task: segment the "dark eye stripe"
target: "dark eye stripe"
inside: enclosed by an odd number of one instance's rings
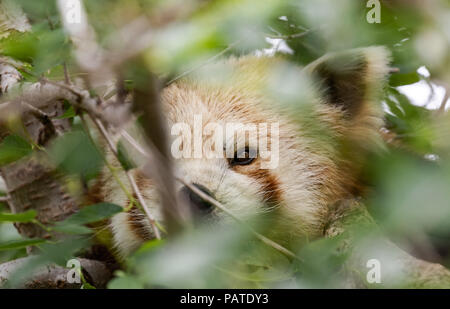
[[[279,205],[283,198],[283,192],[280,186],[279,180],[276,176],[271,174],[268,170],[258,169],[259,170],[247,171],[245,174],[253,178],[262,185],[263,192],[266,205],[270,206],[274,206]]]
[[[255,156],[254,150],[250,150],[249,147],[245,147],[245,148],[235,152],[234,157],[235,158],[229,159],[229,163],[231,166],[242,165],[248,165],[252,163],[255,159],[256,155]]]

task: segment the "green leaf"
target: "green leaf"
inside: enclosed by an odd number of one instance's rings
[[[95,222],[103,220],[108,218],[122,211],[123,209],[122,207],[115,204],[107,203],[100,203],[89,206],[86,206],[79,211],[57,225],[81,225]]]
[[[126,149],[123,144],[119,141],[118,145],[117,146],[118,157],[119,161],[124,169],[127,171],[136,167],[136,165],[132,161],[129,156]]]
[[[68,260],[74,258],[76,253],[83,249],[89,247],[90,243],[90,239],[85,237],[75,236],[77,237],[68,237],[63,240],[56,243],[46,243],[39,247],[41,250],[41,255],[43,259],[47,261],[51,261],[61,266],[65,267]]]
[[[88,137],[85,132],[78,130],[74,130],[56,139],[50,147],[48,153],[52,162],[68,174],[78,174],[85,179],[92,179],[100,170],[102,162],[102,157],[96,147]]]
[[[76,114],[75,110],[71,104],[68,109],[64,112],[64,114],[56,118],[59,119],[67,119],[72,118],[76,116]]]
[[[165,243],[165,241],[161,239],[154,239],[147,241],[137,250],[136,250],[135,254],[139,254],[147,252],[152,251],[163,246]]]
[[[332,238],[324,238],[310,242],[306,246],[302,247],[299,254],[301,261],[299,265],[298,265],[301,270],[301,275],[300,280],[305,280],[305,283],[312,284],[312,287],[317,286],[324,286],[324,284],[329,284],[334,278],[338,278],[341,269],[348,257],[348,252],[340,250],[345,240],[345,238],[340,235]]]
[[[50,18],[54,19],[54,16],[58,16],[58,12],[57,8],[56,1],[52,0],[41,0],[37,1],[21,0],[14,0],[12,1],[17,2],[24,11],[30,20],[34,21],[33,22],[42,20],[48,22]]]
[[[420,81],[420,75],[416,72],[412,72],[408,73],[399,73],[390,75],[389,84],[394,87],[405,85],[413,84]]]
[[[13,214],[11,213],[0,213],[0,222],[22,222],[22,223],[26,222],[30,222],[36,217],[37,213],[35,210],[29,210],[29,211],[22,213]]]
[[[87,282],[85,283],[81,286],[81,289],[96,289],[96,288]]]
[[[1,50],[3,54],[25,62],[33,64],[32,71],[35,75],[39,75],[68,60],[70,53],[70,47],[65,33],[63,29],[56,29],[52,30],[48,29],[47,21],[33,26],[33,30],[29,32],[13,34],[2,42]]]
[[[9,135],[1,142],[0,147],[0,166],[8,164],[18,160],[23,157],[31,153],[32,149],[31,145],[25,140],[19,136],[15,135]]]
[[[18,32],[12,34],[6,39],[2,41],[2,45],[1,50],[4,55],[26,62],[31,62],[37,53],[38,52],[36,35],[31,33],[27,33],[23,34]]]
[[[18,240],[13,240],[2,243],[0,243],[0,251],[5,250],[9,250],[25,248],[26,247],[45,243],[47,241],[43,239],[22,239]]]
[[[63,233],[67,234],[80,235],[89,234],[93,232],[92,230],[85,226],[76,224],[66,224],[57,222],[55,226],[52,227],[53,230]]]

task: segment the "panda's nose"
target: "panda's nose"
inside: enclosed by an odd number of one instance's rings
[[[203,199],[187,186],[184,186],[180,191],[181,196],[186,200],[191,208],[191,211],[197,216],[204,216],[212,212],[214,206],[209,202]],[[193,183],[195,184],[191,184],[210,197],[214,198],[213,193],[204,186],[199,184]]]

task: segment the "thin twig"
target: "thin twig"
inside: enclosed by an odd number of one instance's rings
[[[155,219],[151,213],[148,206],[145,201],[139,189],[133,176],[129,171],[125,171],[128,180],[139,202],[147,216],[154,232],[156,238],[161,240],[161,236],[158,228]],[[92,121],[95,123],[98,129],[106,141],[111,151],[118,161],[119,159],[118,152],[108,133],[106,129],[101,122],[101,121],[91,116]]]
[[[41,83],[47,83],[60,88],[68,91],[77,96],[77,100],[71,102],[74,106],[86,112],[90,115],[96,116],[94,117],[103,121],[110,124],[116,125],[119,123],[115,123],[110,119],[113,119],[111,112],[107,112],[99,108],[103,102],[99,97],[92,97],[88,90],[81,89],[72,84],[59,83],[49,80],[45,78],[41,78]]]
[[[123,131],[121,134],[122,138],[123,137],[137,150],[148,159],[150,159],[150,157],[147,151],[133,138],[124,130]]]
[[[61,83],[55,82],[44,77],[41,77],[40,80],[41,83],[47,83],[64,89],[71,92],[75,95],[81,98],[83,97],[83,95],[82,91],[77,89],[72,85],[65,84]]]
[[[73,84],[71,82],[71,81],[67,66],[67,64],[65,61],[63,65],[64,73],[65,83],[69,85]]]
[[[129,211],[133,205],[137,206],[138,208],[146,213],[150,223],[154,223],[150,226],[154,227],[154,233],[156,238],[160,240],[160,234],[158,230],[165,231],[163,227],[152,217],[150,212],[141,205],[146,205],[144,200],[139,190],[133,177],[129,177],[128,179],[133,190],[137,197],[141,197],[142,204],[138,202],[140,201],[136,201],[132,194],[130,193],[125,185],[117,174],[116,168],[112,166],[104,156],[102,156],[103,161],[104,160],[105,164],[113,177],[118,184],[121,189],[130,201],[131,206],[124,209],[125,213]],[[90,133],[89,128],[86,121],[82,115],[80,115],[81,120],[84,127],[89,138],[90,138],[91,142],[95,144],[95,142]],[[124,172],[128,177],[128,170]],[[90,116],[93,122],[95,117]],[[101,129],[97,127],[99,130]]]
[[[134,198],[123,183],[118,176],[116,172],[116,169],[107,161],[105,157],[102,156],[103,160],[104,160],[105,164],[120,187],[127,197],[132,203],[135,203]],[[83,115],[81,113],[80,117],[82,121],[83,126],[91,142],[95,144],[95,142],[91,134],[90,133],[89,128],[85,119]]]

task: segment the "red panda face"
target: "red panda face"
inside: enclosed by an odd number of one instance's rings
[[[357,186],[357,175],[367,144],[374,143],[380,123],[379,108],[372,99],[387,72],[387,52],[382,48],[366,48],[342,55],[326,56],[299,71],[311,78],[311,83],[299,85],[299,89],[311,88],[311,98],[306,109],[297,109],[296,105],[284,107],[279,104],[277,97],[268,93],[269,86],[274,67],[283,62],[279,59],[250,57],[227,60],[219,65],[226,67],[227,77],[219,82],[198,77],[193,77],[178,81],[168,86],[161,94],[163,111],[168,124],[175,172],[187,182],[218,201],[239,219],[246,220],[259,216],[273,216],[273,237],[284,243],[304,237],[319,237],[325,225],[329,208],[337,201],[350,196]],[[111,225],[116,246],[124,256],[138,246],[142,241],[153,237],[147,218],[136,209],[129,213],[122,213],[114,217]],[[228,215],[201,198],[184,185],[177,184],[177,194],[187,204],[195,218],[214,223],[228,222],[232,220]],[[153,183],[135,170],[134,175],[151,211],[158,221],[163,221],[158,195]],[[109,177],[103,177],[103,195],[106,200],[126,206],[129,202]],[[214,71],[211,66],[204,69]]]

